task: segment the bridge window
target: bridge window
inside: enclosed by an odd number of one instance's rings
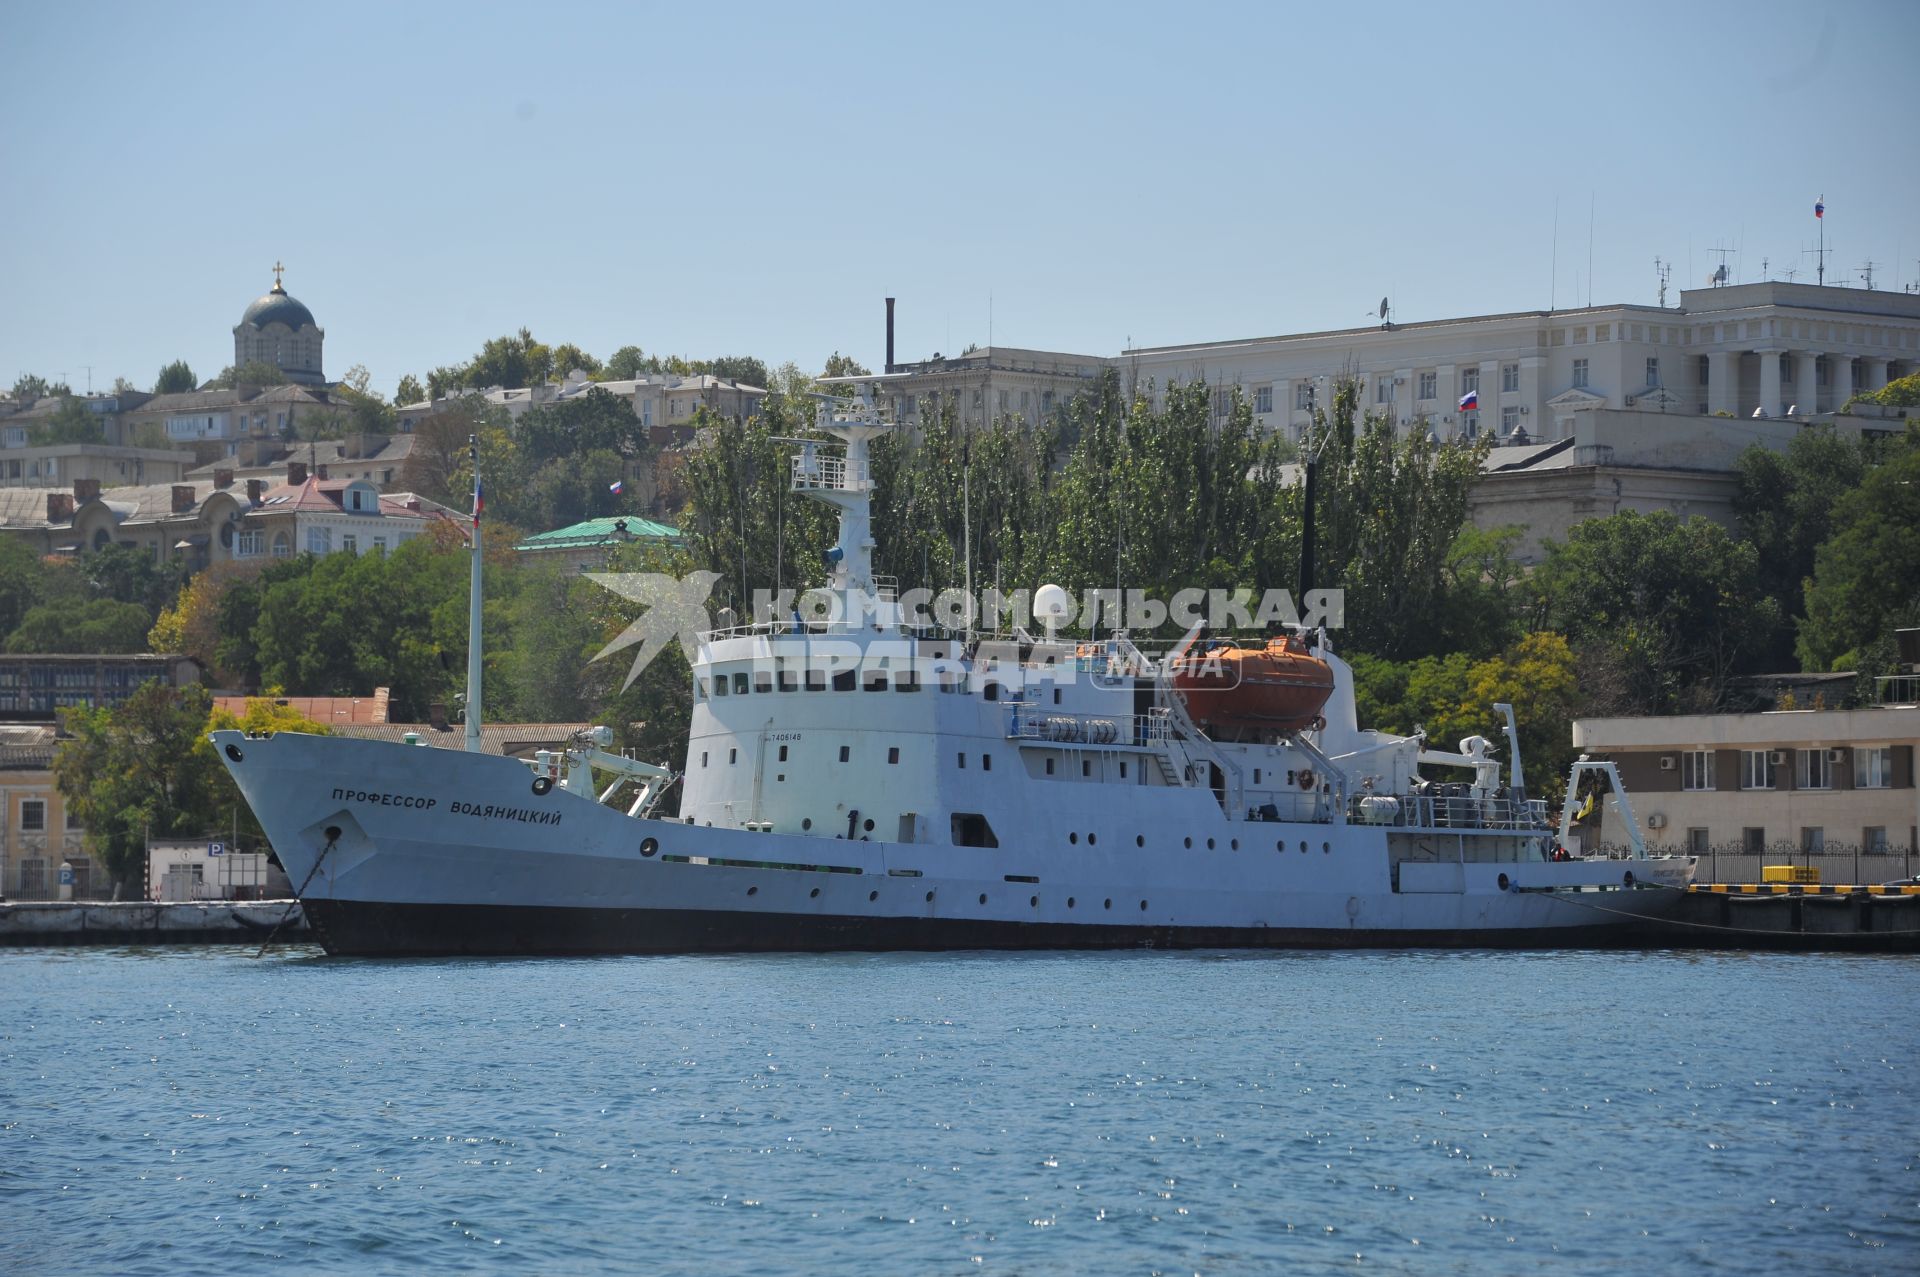
[[[773,676],[771,671],[758,670],[753,673],[755,693],[770,693],[773,689]]]
[[[732,674],[734,694],[745,695],[749,693],[748,674],[743,671]]]
[[[898,747],[889,747],[887,760],[890,765],[897,765],[899,761],[899,754],[900,752]]]
[[[863,690],[870,692],[884,692],[888,686],[888,676],[884,670],[868,671],[864,679]]]
[[[838,760],[843,763],[850,761],[850,747],[846,745],[839,746]]]
[[[728,695],[730,690],[728,675],[720,674],[715,677],[712,682],[712,696],[717,697],[723,697]]]
[[[834,671],[832,678],[832,689],[837,692],[854,691],[856,680],[856,671],[851,669]]]
[[[999,700],[1000,692],[1000,687],[997,683],[989,682],[984,687],[983,692],[983,696],[986,701],[994,702]]]

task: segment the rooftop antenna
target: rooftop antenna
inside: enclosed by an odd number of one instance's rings
[[[1720,256],[1720,262],[1710,277],[1710,283],[1716,287],[1726,286],[1730,281],[1731,276],[1726,258],[1738,251],[1719,246],[1709,251]]]
[[[1770,268],[1770,258],[1763,255],[1762,266],[1762,277],[1763,281],[1771,281]]]
[[[1823,244],[1818,249],[1812,248],[1803,251],[1804,255],[1811,255],[1816,256],[1817,266],[1817,282],[1824,285],[1824,268],[1825,258],[1832,250],[1826,249]]]
[[[1824,193],[1817,199],[1814,209],[1814,214],[1819,224],[1819,230],[1818,283],[1824,285],[1824,270],[1825,256],[1827,251],[1824,246]]]
[[[1797,268],[1791,267],[1783,269],[1783,276],[1786,282],[1794,282],[1797,277]]]
[[[1672,268],[1670,263],[1664,262],[1660,257],[1656,256],[1655,265],[1658,282],[1658,303],[1661,309],[1665,309],[1668,286]]]
[[[1587,293],[1587,304],[1590,308],[1592,304],[1592,292],[1595,208],[1597,200],[1597,194],[1590,190],[1589,249],[1588,267],[1586,275]]]
[[[1859,275],[1866,289],[1870,291],[1874,289],[1873,276],[1876,264],[1872,260],[1868,260],[1860,269]]]
[[[1557,309],[1557,240],[1559,199],[1556,195],[1554,208],[1551,256],[1550,289],[1550,311]]]

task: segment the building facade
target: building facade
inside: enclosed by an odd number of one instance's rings
[[[1901,857],[1920,849],[1920,791],[1915,782],[1915,750],[1920,744],[1920,705],[1894,703],[1853,710],[1802,710],[1647,718],[1578,719],[1572,728],[1575,748],[1616,762],[1648,845],[1696,855],[1762,857],[1785,864],[1795,856],[1857,852],[1870,857]],[[1598,836],[1602,843],[1619,847],[1628,841],[1619,808],[1608,803],[1602,808]],[[1874,879],[1899,875],[1894,865],[1874,865]]]
[[[276,264],[274,288],[250,304],[233,330],[235,370],[255,361],[275,366],[293,383],[316,386],[326,385],[323,364],[324,333],[307,307],[285,291],[281,281],[283,268]]]
[[[97,897],[111,891],[110,878],[85,848],[85,832],[68,811],[54,779],[55,732],[52,726],[0,725],[0,898],[31,900]]]
[[[1219,388],[1241,390],[1261,425],[1298,435],[1342,378],[1359,381],[1364,405],[1408,429],[1422,423],[1441,437],[1487,433],[1545,442],[1571,436],[1574,416],[1583,410],[1631,408],[1703,416],[1805,417],[1838,410],[1858,391],[1872,391],[1920,367],[1920,295],[1770,282],[1682,291],[1679,309],[1618,305],[1482,316],[1126,351],[1116,362],[1127,385],[1145,389],[1202,379]],[[1232,404],[1228,393],[1215,406],[1223,417]],[[1477,398],[1469,411],[1459,405],[1470,392]]]

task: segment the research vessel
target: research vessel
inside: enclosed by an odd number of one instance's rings
[[[212,739],[294,883],[314,933],[331,954],[542,954],[989,948],[1523,946],[1588,944],[1673,909],[1693,873],[1690,858],[1648,856],[1612,763],[1580,759],[1571,782],[1599,772],[1634,841],[1619,855],[1569,855],[1571,801],[1557,829],[1528,791],[1510,708],[1503,767],[1493,742],[1475,735],[1450,748],[1358,724],[1352,672],[1323,628],[1237,645],[1192,632],[1157,660],[1123,632],[1094,641],[1057,638],[1038,599],[1036,629],[990,634],[923,623],[872,570],[870,443],[892,427],[867,397],[823,407],[817,433],[791,460],[791,490],[837,508],[840,526],[818,612],[705,628],[693,642],[691,727],[684,756],[671,768],[616,755],[604,727],[527,760],[478,753],[480,532],[476,498],[467,751],[294,733],[215,732]]]

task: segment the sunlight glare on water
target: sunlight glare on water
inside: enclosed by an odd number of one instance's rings
[[[378,962],[235,949],[0,951],[0,1270],[252,1275],[275,1263],[340,1273],[481,1267],[514,1272],[1270,1273],[1296,1268],[1452,1273],[1920,1272],[1920,1047],[1914,959],[1724,954],[953,954]]]

